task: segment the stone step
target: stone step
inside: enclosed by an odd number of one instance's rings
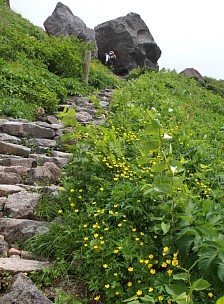
[[[9,272],[13,274],[21,272],[25,272],[28,273],[34,271],[39,271],[44,267],[49,267],[51,266],[50,262],[43,262],[35,260],[32,260],[22,259],[18,256],[13,257],[15,258],[9,257],[11,258],[0,258],[0,272],[5,271]]]
[[[0,141],[0,154],[11,154],[24,157],[28,157],[31,151],[31,149],[25,146],[20,145],[6,142],[2,141]]]
[[[16,193],[21,191],[24,189],[20,186],[14,185],[3,184],[0,184],[0,197],[4,197],[9,195],[10,194]]]
[[[50,223],[25,219],[0,218],[0,234],[3,235],[6,241],[7,242],[11,244],[15,243],[21,245],[27,240],[31,238],[37,234],[47,232],[49,229]]]

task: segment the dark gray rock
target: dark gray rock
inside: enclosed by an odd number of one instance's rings
[[[187,68],[185,69],[178,74],[182,74],[186,76],[195,78],[196,80],[203,81],[204,83],[204,79],[203,77],[196,69],[192,68]]]
[[[0,304],[51,304],[53,303],[37,288],[29,278],[22,273],[18,273],[20,274],[15,275],[12,285],[8,293],[0,297]]]
[[[11,217],[19,219],[32,219],[33,217],[34,211],[40,198],[40,194],[24,191],[20,191],[22,192],[15,193],[11,195],[9,195],[5,204],[4,210],[4,214],[8,216],[9,217]]]
[[[48,231],[49,223],[24,219],[23,219],[22,219],[0,218],[0,234],[3,235],[6,241],[13,244],[13,243],[22,244],[27,240],[35,235],[39,233],[43,233]]]
[[[63,35],[63,36],[67,37],[71,35],[80,39],[81,39],[86,42],[95,42],[95,33],[93,29],[87,28],[86,24],[83,21],[83,20],[78,17],[73,15],[72,11],[65,5],[60,2],[58,2],[54,11],[53,11],[52,15],[47,18],[44,23],[44,25],[46,32],[55,36]]]
[[[97,25],[94,29],[95,29],[96,40],[98,49],[98,58],[104,63],[104,53],[113,50],[117,56],[117,62],[114,68],[114,72],[117,74],[126,74],[133,69],[139,67],[150,67],[154,69],[159,69],[157,62],[161,55],[161,50],[155,42],[154,39],[145,23],[137,13],[130,13],[125,16]]]

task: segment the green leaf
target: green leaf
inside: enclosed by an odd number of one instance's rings
[[[124,302],[128,302],[129,303],[131,301],[137,300],[138,298],[138,296],[136,295],[128,299],[121,301]]]
[[[167,234],[165,233],[169,232],[170,228],[170,223],[167,223],[167,224],[163,222],[161,224],[162,231],[163,229],[163,234]]]
[[[193,282],[193,283],[190,289],[190,295],[194,290],[197,291],[207,289],[210,285],[211,284],[207,281],[201,278],[197,280]]]
[[[218,268],[218,275],[221,281],[224,281],[224,261],[222,260],[219,265]]]
[[[200,272],[205,276],[209,274],[211,270],[211,266],[213,261],[214,261],[218,254],[218,252],[217,248],[213,247],[208,247],[200,251],[199,252],[199,257],[198,264]]]
[[[174,274],[173,277],[174,280],[181,280],[186,281],[190,278],[189,277],[188,273],[180,273],[178,274]]]
[[[152,165],[151,170],[153,172],[159,172],[157,173],[162,172],[166,169],[167,165],[166,162],[162,162]]]
[[[190,299],[190,297],[185,293],[187,292],[184,292],[179,295],[174,297],[173,298],[172,300],[179,304],[184,304],[189,303]]]
[[[155,303],[155,299],[154,301],[153,297],[146,295],[145,296],[140,298],[142,300],[140,301],[147,302],[149,303],[150,301],[151,303]]]
[[[167,293],[173,296],[179,296],[184,293],[186,294],[187,290],[188,290],[186,286],[185,285],[177,284],[169,284],[165,285],[165,286]]]
[[[168,194],[172,191],[172,187],[168,184],[162,184],[160,185],[154,186],[153,190],[156,192],[163,194]]]
[[[217,300],[216,304],[224,304],[224,296],[222,297],[221,298]]]

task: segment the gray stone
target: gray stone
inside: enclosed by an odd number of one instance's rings
[[[93,119],[92,114],[91,116],[88,112],[84,111],[79,111],[81,112],[76,113],[75,119],[76,118],[78,122],[85,122],[92,121]]]
[[[19,137],[8,135],[10,134],[1,133],[0,136],[0,141],[4,141],[16,144],[19,144],[21,141],[21,139],[17,138]]]
[[[23,190],[23,188],[19,186],[13,185],[1,185],[0,183],[0,197],[7,196],[7,195],[19,192]]]
[[[45,166],[39,166],[30,170],[30,176],[33,182],[50,183],[52,183],[59,180],[52,174],[52,173],[50,169]]]
[[[149,67],[158,70],[159,68],[157,62],[161,55],[161,50],[155,42],[154,39],[145,23],[137,13],[130,13],[125,16],[99,24],[94,28],[95,32],[98,50],[98,58],[104,63],[104,56],[105,52],[114,51],[117,56],[117,60],[114,69],[114,74],[126,74],[133,69],[139,67]]]
[[[54,140],[47,139],[41,138],[32,138],[27,141],[27,143],[29,146],[32,145],[36,147],[39,146],[43,146],[49,148],[49,147],[53,147],[58,143]]]
[[[20,274],[15,275],[12,285],[8,293],[0,297],[0,304],[51,304],[53,303],[34,285],[30,278],[29,278],[22,273],[18,273]]]
[[[7,271],[11,273],[26,272],[37,271],[41,270],[41,268],[50,266],[50,263],[48,262],[41,262],[41,261],[21,259],[19,255],[15,254],[13,259],[12,257],[9,258],[0,258],[0,270],[3,271]]]
[[[0,184],[8,184],[12,185],[21,183],[22,181],[21,177],[18,174],[9,172],[0,172]]]
[[[18,156],[27,157],[28,157],[31,150],[31,149],[24,146],[10,143],[7,143],[3,141],[0,141],[0,153],[3,154],[13,154]]]
[[[12,217],[18,219],[32,219],[33,217],[34,211],[37,205],[40,198],[40,193],[28,192],[24,190],[24,191],[19,192],[8,196],[4,209],[4,214],[9,217]]]
[[[56,157],[51,157],[43,155],[37,154],[30,154],[30,156],[28,157],[35,159],[38,165],[43,165],[47,162],[52,162],[56,164],[57,166],[61,168],[68,164],[68,158]]]
[[[0,256],[7,257],[8,250],[9,248],[8,243],[4,240],[4,236],[0,235]]]
[[[68,153],[59,151],[52,151],[51,156],[54,157],[58,157],[67,158],[68,159],[72,157],[74,155],[72,153]]]
[[[21,137],[34,138],[42,138],[53,139],[54,135],[55,134],[53,129],[41,126],[35,123],[31,123],[19,122],[15,121],[17,122],[5,122],[2,126],[3,131],[8,134]]]
[[[80,39],[81,39],[86,42],[91,42],[95,43],[95,33],[93,29],[89,29],[83,21],[83,20],[78,17],[73,15],[72,11],[65,5],[60,2],[58,2],[54,10],[51,16],[50,16],[45,20],[44,25],[45,28],[47,33],[57,36],[63,35],[67,38],[70,34],[71,35]]]
[[[6,166],[10,167],[15,166],[22,166],[28,168],[35,167],[37,166],[37,162],[32,158],[25,158],[14,156],[5,156],[5,158],[4,158],[1,156],[2,159],[0,159],[0,166]]]
[[[20,256],[21,255],[21,251],[13,247],[9,249],[8,252],[8,256],[10,256],[10,257],[14,255],[16,255]]]
[[[26,167],[22,166],[11,166],[9,167],[5,166],[0,166],[0,172],[11,173],[15,173],[20,176],[23,177],[23,176],[27,176],[29,172],[30,169]]]
[[[47,232],[49,228],[48,228],[50,224],[45,222],[36,221],[25,219],[0,218],[0,233],[4,236],[6,241],[13,244],[13,243],[17,243],[20,245],[24,243],[24,242],[32,237],[37,234]]]
[[[195,78],[197,80],[204,82],[204,78],[203,77],[196,69],[192,68],[187,68],[185,69],[178,74],[180,74],[190,77]]]

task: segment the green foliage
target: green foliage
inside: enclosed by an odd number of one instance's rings
[[[130,82],[121,90],[117,90],[104,125],[95,127],[79,125],[70,110],[60,115],[64,123],[73,127],[72,133],[65,135],[65,139],[73,139],[77,144],[67,147],[74,156],[66,170],[59,197],[60,205],[55,206],[55,211],[61,218],[61,223],[55,223],[48,233],[39,236],[29,244],[34,252],[51,257],[61,257],[68,261],[79,260],[78,271],[89,285],[89,301],[104,303],[120,303],[125,300],[129,303],[172,303],[211,303],[214,297],[222,296],[223,272],[223,183],[222,177],[223,159],[221,151],[223,147],[223,133],[221,128],[223,121],[222,109],[224,100],[220,97],[200,88],[195,80],[164,71],[146,73]]]
[[[120,85],[121,81],[107,69],[98,61],[94,61],[93,65],[96,68],[91,68],[89,86],[83,80],[83,59],[85,50],[90,50],[95,54],[95,46],[89,43],[85,43],[76,38],[72,37],[65,38],[61,37],[48,36],[45,32],[17,14],[4,5],[6,3],[0,3],[0,88],[1,92],[0,97],[0,104],[1,108],[5,108],[5,104],[9,99],[9,103],[6,109],[1,110],[2,115],[11,115],[14,117],[22,117],[31,120],[35,118],[37,107],[43,107],[46,112],[52,112],[56,110],[58,103],[65,101],[68,94],[72,94],[80,96],[93,91],[98,88],[115,87]],[[24,104],[28,107],[28,111],[22,109]],[[21,107],[14,104],[21,103]]]

